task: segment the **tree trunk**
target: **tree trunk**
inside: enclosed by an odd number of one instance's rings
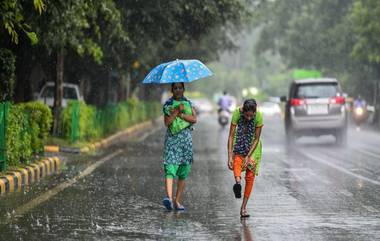
[[[119,77],[118,75],[118,92],[117,101],[120,102],[125,101],[126,99],[126,86],[127,78],[125,73],[121,73]]]
[[[63,49],[60,49],[57,54],[56,76],[55,83],[54,107],[53,108],[54,116],[54,120],[53,131],[54,135],[60,135],[60,115],[62,107],[63,89],[63,84],[64,64],[64,54]]]

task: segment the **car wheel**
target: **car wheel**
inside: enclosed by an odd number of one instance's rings
[[[346,128],[342,128],[344,129],[337,130],[335,137],[336,137],[336,144],[340,146],[346,146],[347,144],[347,130]]]

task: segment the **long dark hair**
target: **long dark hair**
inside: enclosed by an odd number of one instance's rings
[[[256,113],[257,105],[256,100],[254,99],[248,99],[244,101],[242,110],[243,112],[244,113],[252,111],[252,112]],[[242,115],[243,120],[244,118],[243,125],[243,132],[245,133],[247,132],[248,120],[245,119],[244,115]]]
[[[251,111],[255,113],[257,108],[257,104],[255,99],[248,99],[244,101],[243,106],[243,112],[247,112]]]

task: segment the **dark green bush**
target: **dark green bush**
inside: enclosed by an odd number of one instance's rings
[[[25,104],[11,105],[7,116],[6,137],[6,154],[8,166],[17,166],[20,162],[27,163],[32,159],[34,154],[39,154],[43,152],[43,148],[49,133],[50,127],[51,129],[52,117],[51,111],[47,106],[42,103],[36,102],[23,103]]]
[[[20,161],[25,162],[29,162],[32,156],[31,136],[28,130],[29,126],[28,122],[27,117],[24,112],[23,107],[19,105],[14,105],[10,107],[9,112],[7,117],[6,136],[6,155],[8,166],[13,166],[18,165]]]
[[[27,102],[29,103],[21,104],[27,117],[29,124],[29,132],[31,136],[31,143],[32,153],[37,154],[42,153],[44,149],[44,145],[49,135],[49,132],[51,128],[52,122],[52,114],[50,108],[46,105],[40,102]]]

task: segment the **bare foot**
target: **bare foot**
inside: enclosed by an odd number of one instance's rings
[[[241,218],[246,218],[250,217],[250,216],[247,211],[246,209],[241,209],[240,216],[241,214]]]

